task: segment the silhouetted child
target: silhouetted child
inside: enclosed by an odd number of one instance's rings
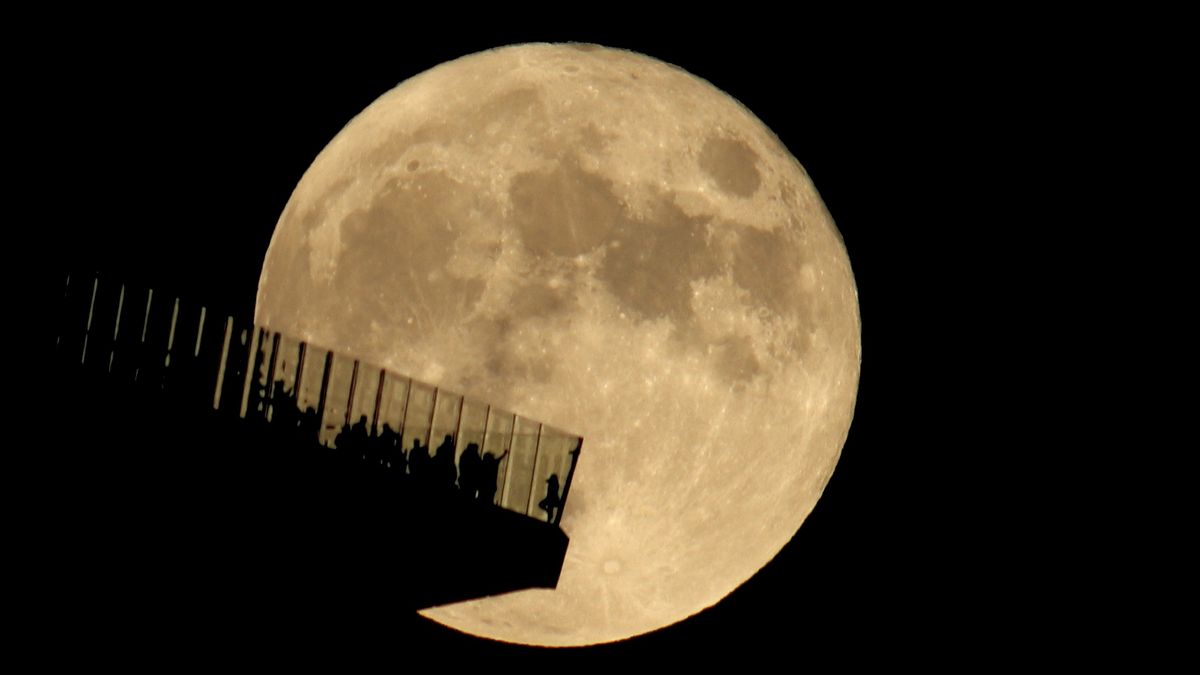
[[[554,522],[555,518],[555,512],[561,507],[561,501],[559,495],[559,482],[557,474],[552,474],[547,480],[547,492],[545,497],[538,504],[539,508],[547,512],[547,522]]]

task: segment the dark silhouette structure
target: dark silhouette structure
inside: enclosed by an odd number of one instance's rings
[[[85,273],[66,279],[43,406],[47,411],[70,411],[70,424],[59,423],[47,455],[59,480],[51,519],[63,532],[55,559],[91,561],[87,570],[62,577],[84,601],[148,603],[165,592],[186,605],[238,603],[247,597],[276,602],[372,596],[391,607],[422,607],[528,587],[554,587],[566,549],[566,535],[527,509],[514,489],[506,502],[502,487],[519,483],[509,462],[517,418],[499,428],[486,421],[482,428],[446,433],[432,457],[427,444],[438,405],[476,406],[470,419],[494,420],[508,414],[433,388],[433,402],[422,409],[408,399],[416,384],[404,378],[307,345],[163,292]],[[548,441],[523,465],[534,472],[556,470],[575,460],[555,453]],[[556,473],[543,507],[553,524],[561,507]],[[456,438],[479,438],[466,444],[456,462]],[[551,432],[537,425],[539,442]]]

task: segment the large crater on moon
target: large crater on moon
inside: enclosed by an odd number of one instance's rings
[[[260,280],[257,321],[585,436],[585,443],[562,526],[572,539],[559,589],[526,591],[429,610],[426,616],[478,635],[534,644],[585,644],[624,638],[675,622],[716,602],[766,563],[796,532],[834,469],[852,414],[859,367],[859,323],[854,283],[842,241],[807,176],[783,146],[750,112],[708,83],[654,59],[625,51],[527,44],[464,57],[405,81],[362,112],[322,152],[297,187],[277,225]]]

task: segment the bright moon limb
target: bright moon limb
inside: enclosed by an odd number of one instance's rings
[[[588,45],[529,44],[469,55],[410,78],[372,103],[331,141],[300,180],[277,225],[260,278],[256,322],[574,432],[586,439],[562,525],[571,540],[558,589],[523,591],[430,609],[424,615],[456,629],[499,640],[540,645],[582,645],[618,640],[667,626],[711,606],[765,565],[794,535],[819,497],[837,461],[852,418],[860,366],[860,328],[855,284],[841,238],[806,173],[775,136],[743,106],[702,79],[642,54]]]

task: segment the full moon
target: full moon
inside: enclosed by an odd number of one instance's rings
[[[861,342],[856,287],[841,237],[807,174],[775,135],[744,106],[703,79],[646,55],[583,44],[527,44],[467,55],[404,81],[361,112],[320,153],[295,189],[275,228],[259,283],[255,320],[269,328],[355,356],[583,436],[584,442],[561,525],[571,539],[557,589],[520,591],[426,610],[424,616],[467,633],[515,643],[562,646],[613,642],[673,624],[716,603],[763,567],[796,533],[830,479],[851,423],[859,375]]]

